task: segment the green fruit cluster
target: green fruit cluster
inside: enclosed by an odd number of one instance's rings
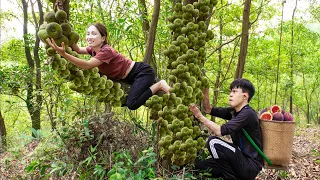
[[[42,42],[46,44],[46,52],[51,60],[51,66],[57,75],[63,78],[68,81],[68,86],[71,90],[88,95],[96,96],[100,100],[98,101],[110,102],[113,107],[117,107],[121,106],[122,99],[124,96],[124,92],[121,88],[121,83],[116,83],[109,79],[105,75],[101,76],[99,73],[99,69],[96,67],[89,70],[83,70],[74,65],[58,54],[57,54],[55,50],[47,44],[46,39],[49,38],[53,38],[59,47],[63,41],[65,45],[65,51],[70,54],[76,57],[80,57],[70,46],[78,42],[79,36],[72,28],[71,24],[67,20],[67,15],[65,11],[61,10],[57,10],[56,12],[52,11],[48,12],[44,15],[45,23],[40,26],[38,33],[38,35]]]
[[[159,142],[160,150],[160,154],[162,158],[170,159],[172,164],[181,166],[192,162],[196,157],[196,152],[205,146],[205,140],[201,137],[201,133],[198,120],[194,120],[193,116],[187,107],[192,103],[198,103],[203,99],[203,95],[202,91],[205,87],[209,87],[209,83],[208,79],[204,77],[201,71],[206,57],[205,44],[214,38],[213,32],[207,28],[206,21],[209,15],[209,10],[217,4],[217,0],[200,0],[191,4],[183,5],[181,1],[176,2],[174,7],[172,16],[167,17],[170,23],[168,26],[172,31],[172,41],[168,49],[163,52],[168,58],[168,67],[171,71],[169,78],[170,84],[173,84],[168,97],[165,94],[162,99],[155,94],[150,100],[148,100],[146,105],[151,109],[151,113],[158,113],[158,122],[160,126],[160,138]]]
[[[55,11],[50,11],[45,13],[44,16],[45,23],[42,24],[39,28],[38,35],[41,41],[46,44],[47,54],[52,57],[55,53],[52,49],[47,43],[46,40],[47,38],[51,38],[55,41],[58,46],[60,46],[63,41],[65,46],[71,46],[76,43],[79,39],[79,34],[74,31],[71,24],[68,22],[67,18],[67,14],[64,10],[60,10]]]

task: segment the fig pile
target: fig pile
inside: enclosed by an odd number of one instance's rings
[[[293,115],[289,112],[287,112],[284,110],[278,105],[273,105],[271,106],[266,108],[260,111],[260,115],[259,118],[263,120],[284,121],[294,121],[294,119]]]
[[[181,1],[175,3],[173,14],[167,18],[170,23],[168,26],[172,31],[172,41],[168,49],[163,52],[168,59],[168,64],[167,68],[171,70],[169,81],[171,86],[170,95],[165,94],[161,98],[157,95],[152,96],[146,103],[147,107],[151,108],[151,114],[156,113],[158,118],[158,122],[160,126],[160,138],[158,142],[160,149],[160,156],[165,159],[170,160],[175,165],[181,166],[193,162],[196,157],[196,152],[205,146],[205,141],[201,135],[201,131],[199,127],[199,123],[193,116],[187,107],[192,103],[198,103],[203,99],[203,95],[202,91],[205,87],[209,87],[209,82],[207,78],[203,76],[201,70],[204,64],[206,57],[205,44],[214,38],[213,32],[209,30],[205,21],[209,15],[209,11],[217,4],[217,0],[200,0],[191,4],[183,5]]]
[[[110,102],[112,106],[116,107],[121,106],[122,97],[124,96],[124,92],[121,88],[121,83],[116,83],[109,79],[105,75],[101,76],[97,67],[89,70],[85,70],[81,69],[74,65],[64,58],[57,54],[55,50],[51,47],[50,47],[46,41],[47,38],[51,38],[55,41],[58,46],[61,46],[62,42],[64,43],[66,52],[76,57],[79,57],[79,54],[72,50],[71,46],[76,43],[79,39],[79,34],[74,31],[71,24],[67,19],[67,13],[59,8],[57,11],[49,11],[44,14],[44,18],[45,22],[39,27],[38,35],[41,41],[45,44],[46,52],[50,59],[51,65],[52,68],[57,75],[63,78],[68,81],[68,85],[71,90],[88,95],[98,97],[99,101]]]

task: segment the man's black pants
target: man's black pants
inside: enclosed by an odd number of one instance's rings
[[[247,157],[242,153],[238,147],[233,144],[227,142],[217,137],[211,136],[207,142],[207,147],[211,154],[212,158],[195,162],[195,168],[201,170],[206,170],[211,173],[214,178],[222,177],[224,179],[239,179],[248,180],[255,179],[256,175],[259,173],[260,169],[256,167],[256,165]]]

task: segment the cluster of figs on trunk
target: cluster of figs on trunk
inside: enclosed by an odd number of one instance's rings
[[[217,0],[200,0],[193,3],[184,5],[181,1],[177,0],[173,8],[173,13],[166,18],[170,23],[167,27],[172,30],[172,41],[168,48],[164,52],[168,60],[168,64],[167,68],[171,71],[169,78],[171,88],[170,95],[165,94],[161,97],[157,95],[153,95],[145,104],[151,109],[151,114],[156,114],[155,117],[158,117],[157,121],[160,127],[160,137],[158,141],[160,149],[160,154],[161,158],[171,161],[172,164],[180,166],[193,162],[197,155],[197,151],[204,147],[205,141],[201,134],[201,130],[199,126],[199,121],[194,118],[188,107],[191,103],[198,103],[203,99],[203,95],[202,91],[205,87],[209,87],[209,81],[201,72],[205,61],[206,55],[205,47],[206,43],[214,38],[213,31],[209,30],[206,23],[210,10],[217,4]]]
[[[263,120],[267,120],[272,121],[270,120],[277,121],[294,121],[294,118],[292,114],[291,113],[284,110],[278,105],[272,105],[260,111],[260,119]]]
[[[59,55],[46,41],[49,38],[54,40],[59,47],[64,42],[65,50],[66,52],[76,57],[80,57],[78,53],[72,50],[72,45],[78,42],[79,38],[79,34],[75,32],[70,23],[67,19],[67,14],[64,10],[58,9],[59,10],[46,12],[44,15],[45,22],[39,27],[38,36],[43,43],[45,44],[46,52],[50,60],[51,66],[56,75],[68,81],[68,86],[71,90],[88,95],[91,95],[97,97],[99,101],[111,102],[109,103],[115,107],[121,106],[122,99],[124,95],[124,92],[121,87],[121,83],[116,83],[109,79],[105,75],[101,76],[97,67],[87,70],[81,69],[74,65],[64,58]]]

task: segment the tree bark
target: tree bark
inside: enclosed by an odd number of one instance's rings
[[[293,47],[294,43],[294,19],[297,6],[297,1],[299,0],[296,0],[295,5],[292,16],[291,33],[291,47]],[[293,84],[292,84],[290,93],[289,102],[289,111],[292,115],[293,113],[293,87],[292,89]],[[291,49],[290,58],[290,79],[292,83],[294,82],[293,79],[293,52]]]
[[[54,2],[53,4],[53,8],[56,12],[58,9],[64,10],[67,14],[67,19],[68,21],[70,17],[69,14],[69,8],[70,0],[56,0],[55,4]]]
[[[38,32],[39,28],[36,28],[36,33],[35,35],[36,39],[33,52],[34,54],[34,59],[36,67],[36,86],[35,86],[37,94],[36,92],[36,104],[37,109],[36,113],[37,115],[36,119],[39,119],[39,124],[40,122],[41,108],[42,106],[43,98],[41,93],[40,92],[42,91],[42,87],[41,68],[41,63],[39,54],[40,40],[40,39],[37,34],[38,34]],[[43,16],[44,12],[43,11],[42,5],[40,0],[37,0],[38,11],[40,16],[39,19],[39,24],[43,24],[44,21]],[[36,22],[36,17],[34,17],[34,21]],[[69,0],[65,0],[67,1]],[[40,127],[39,128],[40,130]]]
[[[278,60],[277,65],[276,80],[276,85],[275,96],[275,100],[274,104],[277,104],[278,87],[279,81],[280,65],[281,47],[282,41],[282,37],[283,29],[282,31],[283,17],[283,13],[284,5],[285,1],[283,1],[282,6],[282,17],[280,25],[280,37],[278,51]]]
[[[218,66],[219,68],[217,72],[216,80],[214,85],[213,102],[212,107],[216,107],[217,105],[218,98],[219,94],[220,84],[221,71],[222,55],[222,46],[218,51]],[[219,34],[220,32],[219,39],[219,46],[221,46],[223,42],[223,35],[222,37],[223,29],[223,20],[222,16],[219,16],[220,23],[219,24]],[[213,116],[212,115],[211,119],[214,123],[215,121],[215,117]],[[222,4],[222,0],[221,0],[221,4]]]
[[[242,32],[241,37],[242,35],[241,41],[240,50],[237,67],[235,75],[235,79],[239,78],[243,78],[242,77],[244,71],[244,67],[246,58],[248,44],[249,30],[250,25],[249,18],[250,14],[251,0],[246,0],[244,6],[243,15],[242,28]]]
[[[280,38],[279,42],[278,55],[277,73],[276,80],[276,90],[274,100],[274,104],[277,104],[278,91],[279,81],[280,65],[280,60],[281,50],[282,36],[282,32],[283,16],[283,10],[285,1],[283,1],[282,4],[282,11],[281,15],[282,14],[280,26]]]
[[[69,12],[69,8],[70,0],[64,0],[63,3],[63,9],[67,14],[67,19],[68,21],[70,17]]]
[[[148,19],[147,20],[148,14],[145,0],[138,0],[138,4],[140,15],[141,13],[142,25],[142,30],[144,34],[145,38],[145,42],[147,42],[148,38],[149,31],[150,27]]]
[[[22,0],[23,13],[24,17],[23,24],[23,32],[24,44],[25,54],[27,61],[29,69],[29,73],[27,77],[27,92],[26,105],[32,121],[32,128],[36,130],[40,129],[40,120],[42,100],[41,89],[41,68],[39,54],[38,55],[40,40],[37,34],[36,30],[36,40],[33,51],[34,59],[32,58],[31,51],[30,47],[32,47],[29,40],[28,35],[29,37],[28,30],[28,3],[24,0]],[[43,14],[41,2],[39,0],[37,1],[40,14],[44,15]],[[43,23],[43,16],[40,17],[39,25]],[[35,23],[37,17],[33,16]],[[37,92],[35,96],[34,92]],[[35,77],[35,83],[34,79]],[[35,90],[34,86],[35,84]],[[36,71],[35,69],[36,66]]]
[[[0,153],[1,151],[1,150],[5,150],[7,145],[6,140],[6,129],[3,116],[2,115],[2,114],[0,110]]]
[[[154,48],[154,44],[155,40],[156,30],[158,22],[160,7],[160,0],[154,0],[154,9],[152,17],[151,27],[150,27],[146,51],[143,62],[150,64],[154,69],[157,75],[157,71],[156,64],[153,60]]]

